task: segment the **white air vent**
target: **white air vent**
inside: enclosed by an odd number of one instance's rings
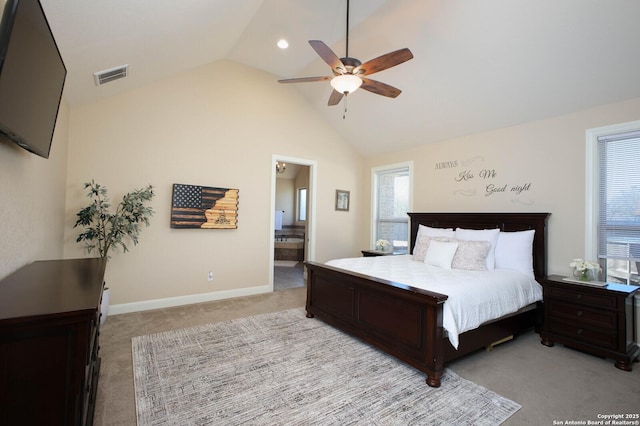
[[[94,81],[97,86],[119,79],[126,77],[128,74],[128,64],[117,67],[101,71],[94,73]]]

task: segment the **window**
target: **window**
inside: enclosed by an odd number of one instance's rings
[[[411,209],[411,194],[412,162],[374,168],[372,172],[372,186],[373,190],[372,203],[373,218],[372,223],[372,246],[375,246],[375,241],[382,239],[388,241],[393,245],[393,252],[408,253],[409,227],[409,218],[407,214]]]
[[[297,221],[306,221],[307,217],[307,188],[298,188],[297,193]]]
[[[628,124],[597,129],[588,132],[588,152],[591,156],[587,166],[587,173],[592,175],[587,179],[588,187],[587,197],[594,197],[591,201],[592,214],[587,216],[587,225],[591,230],[592,236],[591,241],[587,240],[587,252],[595,254],[604,271],[603,279],[609,282],[636,284],[640,283],[640,169],[638,165],[640,150],[640,121]]]

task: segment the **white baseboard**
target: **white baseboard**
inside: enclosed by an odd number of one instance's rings
[[[159,309],[212,301],[266,293],[273,291],[269,285],[255,287],[221,291],[160,299],[112,305],[109,306],[108,315],[114,315],[158,309]]]

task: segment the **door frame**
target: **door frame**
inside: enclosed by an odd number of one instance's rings
[[[269,286],[271,291],[273,291],[274,283],[274,261],[275,239],[275,218],[276,178],[275,168],[276,162],[281,162],[309,167],[308,203],[307,216],[307,233],[305,236],[305,256],[306,260],[315,261],[316,223],[317,178],[317,161],[277,154],[272,154],[271,167],[271,207],[269,233]],[[304,273],[306,279],[306,268]]]

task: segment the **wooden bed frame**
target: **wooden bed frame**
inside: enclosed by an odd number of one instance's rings
[[[306,304],[307,318],[316,317],[388,353],[425,373],[427,385],[434,387],[440,386],[445,363],[479,349],[509,338],[534,326],[537,318],[537,309],[530,309],[495,320],[460,335],[458,350],[454,349],[446,337],[442,324],[442,308],[447,296],[398,283],[309,261],[304,263],[307,267],[307,299]],[[534,273],[537,280],[541,280],[546,274],[546,223],[549,213],[408,213],[411,219],[411,236],[409,244],[412,252],[419,224],[431,227],[478,229],[498,228],[504,231],[517,231],[535,229],[533,248]]]

